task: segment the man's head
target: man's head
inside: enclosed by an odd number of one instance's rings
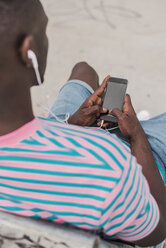
[[[41,77],[43,81],[43,79],[46,66],[46,60],[47,56],[48,44],[46,33],[46,28],[48,20],[46,16],[42,6],[39,0],[0,0],[0,74],[11,73],[13,77],[15,73],[16,74],[22,74],[25,78],[25,83],[29,83],[29,85],[33,83],[37,83],[34,71],[33,72],[31,60],[28,59],[27,53],[29,49],[35,52],[38,60]],[[4,80],[6,75],[3,75]]]

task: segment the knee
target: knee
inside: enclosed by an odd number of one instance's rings
[[[94,68],[90,66],[87,62],[82,61],[82,62],[77,63],[74,67],[70,76],[69,80],[75,79],[83,81],[90,85],[95,91],[99,86],[99,79],[98,75],[94,69]]]
[[[92,70],[93,69],[87,62],[83,61],[76,63],[74,67],[73,66],[73,71],[83,71]]]

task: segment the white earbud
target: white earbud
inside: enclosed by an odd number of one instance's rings
[[[42,85],[41,78],[40,74],[39,69],[38,63],[36,55],[32,50],[28,50],[28,54],[27,55],[28,57],[32,62],[33,67],[36,75],[37,81],[39,85]],[[46,107],[39,103],[38,103],[42,108],[50,114],[56,119],[60,122],[65,123],[63,122],[67,122],[70,116],[69,114],[66,114],[66,116],[65,120],[62,120],[55,115],[49,108],[50,107]],[[49,98],[50,98],[49,94],[46,93],[43,87],[40,87],[43,92],[44,92],[46,99],[47,105],[49,105]]]
[[[33,68],[34,68],[37,80],[39,85],[43,84],[42,83],[41,80],[41,76],[40,76],[38,63],[36,55],[32,50],[28,50],[28,54],[27,54],[29,59],[32,61]]]

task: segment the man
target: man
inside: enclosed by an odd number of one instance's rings
[[[155,245],[161,242],[166,236],[166,197],[165,187],[146,136],[136,116],[129,97],[126,96],[123,113],[117,109],[110,112],[118,118],[118,124],[121,132],[129,141],[131,148],[114,135],[110,134],[99,128],[85,127],[79,126],[92,126],[101,114],[108,110],[101,109],[102,97],[108,78],[104,80],[103,84],[99,88],[97,75],[93,69],[85,63],[77,64],[73,70],[69,82],[64,86],[59,95],[52,110],[54,115],[61,117],[67,113],[69,108],[71,115],[67,123],[49,119],[35,118],[32,110],[30,92],[30,87],[38,83],[34,69],[34,65],[28,54],[29,49],[37,55],[40,75],[43,81],[46,64],[48,43],[46,35],[47,18],[39,0],[0,0],[0,83],[0,174],[0,210],[20,215],[51,220],[58,223],[67,223],[77,227],[97,232],[108,239],[119,239],[143,246]]]

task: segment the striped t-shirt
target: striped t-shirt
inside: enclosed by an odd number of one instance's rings
[[[94,231],[100,232],[110,238],[116,238],[128,241],[135,241],[143,238],[151,233],[157,225],[159,220],[159,210],[156,202],[150,193],[148,184],[142,173],[142,169],[130,152],[127,146],[114,136],[100,129],[85,128],[40,118],[36,118],[12,133],[0,137],[0,210],[7,212],[29,217],[33,217],[51,220],[58,223],[65,223],[73,225],[77,227]]]

